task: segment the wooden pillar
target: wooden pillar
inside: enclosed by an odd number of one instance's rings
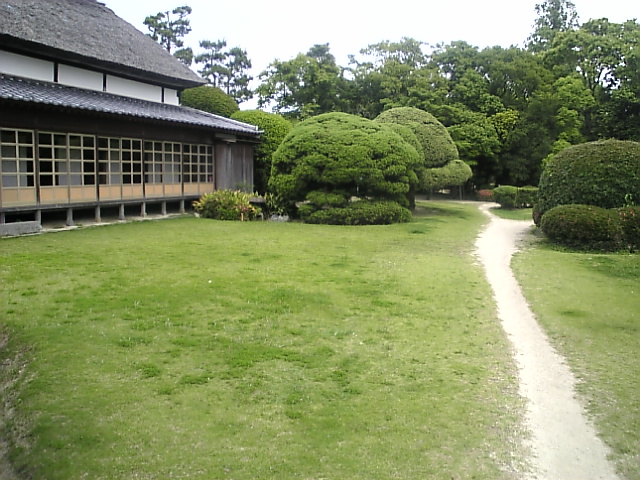
[[[180,199],[180,204],[179,211],[182,215],[183,214],[186,212],[185,207],[185,202],[183,198],[181,201]]]
[[[41,224],[42,223],[42,219],[41,210],[36,210],[35,215],[35,221]]]
[[[98,223],[102,222],[101,221],[101,208],[100,206],[96,206],[95,209],[95,221]]]
[[[147,216],[146,209],[146,202],[142,202],[141,206],[140,215],[141,217],[145,217]]]
[[[67,214],[66,225],[68,226],[72,226],[74,225],[73,216],[73,210],[72,208],[68,208],[67,210]]]
[[[125,208],[124,204],[120,204],[119,207],[119,220],[123,221],[126,220],[125,213]]]
[[[166,216],[167,214],[167,202],[165,201],[164,200],[161,204],[161,215]]]

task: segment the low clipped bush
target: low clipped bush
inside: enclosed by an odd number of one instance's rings
[[[629,206],[617,209],[618,217],[620,221],[623,237],[622,244],[628,248],[631,253],[640,250],[640,206]]]
[[[540,227],[549,240],[557,244],[581,250],[615,251],[621,248],[623,239],[623,232],[617,211],[613,209],[608,209],[587,205],[570,204],[558,206],[546,212],[541,218]]]
[[[213,192],[203,194],[199,200],[193,202],[194,209],[201,217],[222,220],[238,220],[242,221],[253,220],[259,216],[261,212],[260,208],[254,206],[249,202],[253,195],[237,190],[217,190]]]
[[[575,145],[558,152],[546,165],[540,178],[538,197],[538,209],[542,215],[558,205],[579,204],[590,205],[606,208],[618,208],[627,204],[626,198],[640,198],[640,143],[631,141],[607,140]]]
[[[181,105],[200,110],[217,115],[230,118],[233,114],[239,110],[239,106],[232,97],[223,92],[220,88],[208,85],[185,89],[181,95]]]
[[[502,208],[510,209],[515,208],[531,208],[536,202],[538,189],[535,187],[518,187],[506,185],[494,188],[492,192],[494,201],[500,204]]]
[[[298,210],[300,217],[304,222],[314,224],[345,225],[384,225],[396,223],[405,223],[410,221],[412,217],[411,212],[396,202],[390,201],[375,201],[361,200],[349,204],[343,207],[316,209],[318,208],[311,204],[302,205]]]
[[[505,185],[494,188],[492,192],[494,201],[501,205],[502,208],[509,209],[516,208],[516,203],[517,187],[508,185]]]

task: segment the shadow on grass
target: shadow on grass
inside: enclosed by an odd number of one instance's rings
[[[427,205],[418,202],[413,213],[414,219],[422,219],[427,218],[431,220],[439,220],[436,218],[444,216],[449,217],[454,217],[462,219],[467,219],[471,217],[472,213],[462,205],[458,205],[452,202],[441,205],[442,206],[431,203]]]

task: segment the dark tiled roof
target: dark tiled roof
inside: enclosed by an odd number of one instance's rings
[[[168,86],[179,88],[191,87],[204,83],[200,77],[166,51],[156,42],[116,15],[110,9],[94,0],[0,0],[0,46],[14,50],[48,57],[78,65],[117,73],[134,78],[151,78]]]
[[[26,102],[68,109],[74,109],[114,115],[119,115],[157,121],[195,125],[240,134],[247,134],[257,137],[260,132],[255,126],[187,107],[153,102],[101,92],[0,74],[0,101],[6,100],[11,101]]]

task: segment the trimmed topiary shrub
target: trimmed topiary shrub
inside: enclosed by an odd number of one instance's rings
[[[409,222],[412,217],[411,212],[397,203],[390,201],[375,201],[361,200],[349,204],[343,207],[328,208],[319,210],[310,205],[302,205],[299,209],[300,218],[306,223],[319,224],[342,225],[382,225]]]
[[[239,220],[244,221],[256,219],[261,212],[261,210],[250,203],[252,195],[238,190],[217,190],[211,193],[204,193],[201,198],[193,203],[194,210],[203,217],[220,220]]]
[[[443,167],[450,162],[459,158],[458,150],[449,133],[444,125],[428,112],[412,107],[396,107],[381,113],[374,121],[384,123],[399,124],[409,127],[413,132],[422,146],[422,153],[424,156],[424,168],[430,168]]]
[[[606,209],[588,205],[573,205],[560,205],[546,212],[541,219],[541,229],[548,239],[555,243],[577,249],[586,250],[614,251],[620,249],[623,235],[620,221],[616,210]]]
[[[346,206],[355,199],[380,200],[394,201],[405,207],[409,206],[408,194],[411,184],[417,184],[417,177],[413,168],[421,162],[419,153],[391,129],[367,119],[343,113],[327,113],[305,120],[293,128],[273,155],[271,177],[269,183],[269,191],[277,197],[288,214],[295,213],[295,204],[306,203],[305,212],[306,218],[310,218],[308,210],[313,209],[318,211],[329,208]]]
[[[437,190],[452,186],[456,186],[464,184],[473,174],[470,166],[461,160],[457,159],[450,162],[443,167],[426,169],[422,178],[421,187],[426,190]]]
[[[541,215],[559,205],[578,204],[592,205],[604,208],[617,208],[626,204],[625,197],[640,198],[640,143],[628,141],[606,140],[575,145],[558,152],[547,164],[540,178],[538,196],[538,208]]]
[[[239,106],[232,97],[223,92],[220,88],[207,85],[197,87],[184,90],[181,95],[181,105],[229,118],[239,110]]]
[[[618,216],[620,221],[623,235],[623,244],[628,248],[631,253],[640,250],[640,206],[629,206],[617,209]]]
[[[277,149],[291,129],[292,125],[288,120],[277,114],[265,112],[261,110],[245,110],[234,113],[230,118],[257,126],[262,132],[260,144],[256,145],[254,152],[254,189],[261,194],[265,194],[266,192],[271,170],[271,161],[272,155]]]

